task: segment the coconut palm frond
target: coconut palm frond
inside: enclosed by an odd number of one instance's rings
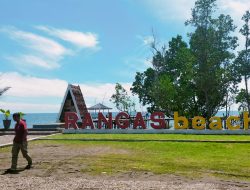
[[[12,87],[6,87],[2,89],[0,89],[0,96],[4,95],[2,94],[4,93]]]

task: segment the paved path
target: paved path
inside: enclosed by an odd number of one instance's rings
[[[0,147],[4,147],[7,146],[12,145],[13,139],[14,139],[14,135],[1,135],[0,138]],[[51,136],[49,135],[28,135],[28,141],[43,137],[47,136]]]

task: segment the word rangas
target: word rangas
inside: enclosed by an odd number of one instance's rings
[[[79,127],[77,123],[80,120],[75,112],[65,112],[65,129],[73,128],[76,129],[85,129],[89,127],[94,130],[95,128],[94,122],[97,123],[96,129],[102,129],[103,124],[107,127],[104,129],[113,129],[114,125],[121,129],[125,129],[129,128],[132,123],[133,129],[147,129],[147,125],[146,120],[149,121],[150,127],[154,129],[167,129],[168,127],[166,121],[165,116],[163,112],[156,112],[152,113],[148,119],[144,119],[141,112],[138,112],[135,117],[131,118],[130,115],[125,112],[121,112],[116,115],[114,119],[112,116],[112,113],[108,113],[106,117],[102,113],[98,113],[97,119],[93,120],[90,113],[86,113],[82,119],[81,125]],[[178,112],[174,112],[174,128],[179,129],[186,130],[184,129],[204,130],[208,128],[212,130],[222,130],[222,118],[217,116],[211,117],[207,122],[205,117],[200,116],[196,116],[191,119],[191,128],[189,124],[189,119],[183,116],[179,116]],[[240,116],[229,116],[226,120],[226,128],[229,130],[237,130],[241,129],[240,122]],[[250,120],[248,112],[244,112],[242,120],[244,130],[249,130],[249,124]]]
[[[105,124],[107,129],[111,129],[113,128],[113,124],[115,124],[118,128],[125,129],[129,128],[131,121],[133,125],[133,129],[137,129],[139,127],[143,129],[146,129],[147,127],[146,123],[143,117],[141,112],[138,112],[133,120],[131,118],[126,112],[119,112],[113,120],[112,115],[112,113],[109,113],[106,118],[102,113],[98,113],[97,124],[97,129],[101,129],[103,124]],[[165,129],[166,127],[165,117],[164,113],[160,112],[155,112],[150,115],[150,120],[153,122],[149,125],[154,129]],[[75,129],[78,129],[77,120],[78,122],[78,117],[76,113],[74,112],[66,112],[65,115],[65,129],[67,129],[71,127]],[[84,129],[89,126],[92,129],[94,129],[94,123],[90,113],[86,113],[82,120],[82,124],[80,128]]]

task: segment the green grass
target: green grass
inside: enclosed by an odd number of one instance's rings
[[[55,135],[50,137],[50,138],[57,139],[112,139],[139,140],[177,140],[181,139],[182,140],[240,140],[238,141],[245,140],[250,140],[250,135],[198,135],[168,134],[62,134],[64,135],[60,134],[59,135]]]
[[[151,143],[148,142],[144,143],[124,143],[116,144],[116,147],[134,150],[132,155],[104,155],[96,159],[96,164],[92,164],[93,171],[101,171],[106,169],[114,171],[117,170],[129,170],[134,169],[142,171],[150,171],[157,174],[172,173],[181,173],[187,175],[199,175],[204,173],[211,174],[217,174],[221,173],[228,176],[232,175],[244,177],[249,177],[250,167],[248,156],[250,151],[246,151],[250,146],[248,145],[240,145],[236,146],[221,144],[205,143],[207,144],[195,143]],[[114,165],[114,163],[118,163],[115,168],[107,167],[109,164]],[[104,162],[101,166],[97,164]],[[121,165],[119,164],[122,159]]]
[[[9,151],[9,147],[1,147],[0,149],[0,153],[10,152]]]
[[[80,148],[111,147],[113,151],[95,155],[86,155],[75,157],[70,159],[70,163],[79,166],[81,172],[98,175],[104,172],[113,175],[120,172],[129,172],[133,171],[146,172],[151,172],[157,174],[175,174],[193,177],[200,177],[213,176],[221,178],[244,180],[250,181],[250,143],[225,143],[203,142],[166,142],[162,141],[158,142],[152,141],[137,142],[113,141],[84,141],[76,140],[85,138],[94,139],[149,139],[173,139],[212,140],[250,140],[250,136],[232,135],[190,135],[142,134],[138,135],[134,134],[88,134],[62,135],[62,134],[49,137],[60,140],[49,140],[35,141],[31,142],[31,146],[35,148],[37,144],[45,144],[61,145],[72,148]],[[62,139],[77,139],[72,141]],[[7,149],[0,149],[0,153]]]
[[[87,141],[67,141],[62,140],[52,141],[52,142],[74,147],[79,146],[87,147],[104,146],[108,146],[120,150],[126,150],[130,153],[126,154],[115,153],[109,154],[108,152],[105,154],[94,156],[86,156],[83,158],[77,158],[77,162],[87,164],[88,167],[82,169],[82,172],[86,172],[94,174],[98,174],[105,172],[112,174],[119,172],[140,171],[152,172],[156,174],[178,174],[195,177],[208,176],[215,176],[225,178],[229,178],[244,179],[250,181],[250,163],[249,159],[250,153],[250,143],[201,143],[197,142],[193,143],[181,142],[154,142],[150,141],[142,142],[133,142]],[[76,139],[88,138],[93,139],[183,139],[206,140],[250,140],[250,136],[230,135],[171,135],[157,134],[153,135],[149,134],[138,135],[132,134],[84,134],[68,135],[56,135],[52,138],[59,139],[65,139],[69,138]]]

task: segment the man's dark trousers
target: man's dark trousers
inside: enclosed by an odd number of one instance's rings
[[[20,151],[21,150],[23,157],[27,160],[28,164],[28,165],[32,165],[32,160],[28,153],[28,149],[27,148],[28,144],[27,141],[23,141],[25,142],[21,142],[19,143],[13,142],[12,153],[12,163],[11,168],[12,170],[16,170],[17,167],[18,155]]]

